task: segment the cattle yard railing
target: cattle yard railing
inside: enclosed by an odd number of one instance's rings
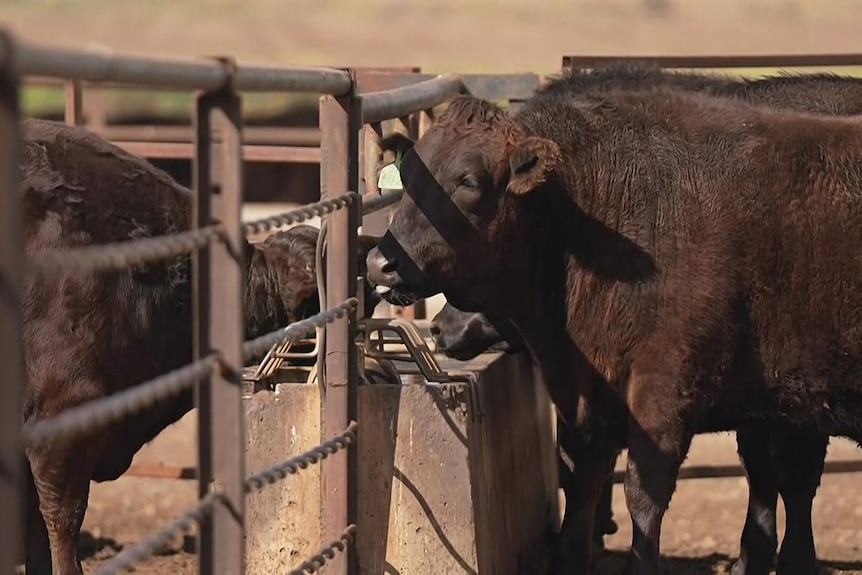
[[[359,375],[357,323],[357,229],[364,216],[397,203],[401,193],[359,193],[359,166],[376,162],[374,143],[366,137],[360,146],[364,123],[379,136],[385,119],[394,117],[414,135],[431,120],[434,107],[473,83],[485,97],[499,97],[509,84],[494,78],[373,74],[360,83],[351,69],[239,67],[229,58],[206,60],[162,60],[47,48],[15,41],[10,33],[0,31],[0,272],[0,364],[3,370],[0,414],[0,502],[5,511],[0,520],[0,571],[11,570],[15,564],[22,521],[23,477],[20,461],[21,448],[113,423],[183,391],[194,390],[198,412],[199,503],[157,533],[129,547],[99,567],[99,574],[127,568],[157,552],[165,541],[199,523],[199,572],[244,572],[244,500],[249,493],[322,461],[321,540],[331,542],[290,573],[314,572],[327,562],[332,572],[345,574],[356,570],[350,544],[356,531],[355,407]],[[24,256],[18,187],[20,136],[18,90],[23,77],[55,78],[70,82],[72,102],[66,118],[79,125],[80,84],[196,91],[193,133],[193,219],[190,230],[174,235]],[[191,364],[114,395],[66,410],[54,418],[21,426],[21,399],[25,380],[22,343],[22,290],[25,278],[40,275],[48,279],[67,273],[117,271],[190,253],[193,262],[194,358]],[[321,200],[281,215],[243,224],[241,220],[243,158],[242,92],[319,92],[320,101]],[[250,475],[245,475],[241,367],[282,342],[300,339],[326,324],[320,367],[322,435],[330,439],[303,454]],[[322,216],[321,236],[328,252],[320,295],[324,301],[339,302],[316,315],[250,341],[243,342],[242,251],[242,237],[316,216]],[[511,100],[526,99],[539,83],[537,75],[525,74],[508,78],[524,88]],[[408,115],[422,110],[426,121],[416,121]],[[379,89],[360,95],[361,83]]]
[[[247,494],[347,448],[356,438],[357,424],[346,419],[346,410],[325,411],[326,430],[337,429],[329,441],[304,454],[252,475],[245,476],[240,367],[281,341],[303,337],[317,326],[333,323],[327,360],[335,381],[327,383],[326,406],[342,404],[356,383],[356,372],[344,358],[349,354],[356,303],[354,282],[346,281],[345,269],[355,277],[356,253],[345,249],[355,244],[359,195],[348,190],[347,170],[329,178],[321,201],[302,208],[300,220],[332,213],[329,276],[345,279],[340,285],[332,280],[327,300],[340,302],[321,313],[280,330],[243,343],[242,253],[241,237],[265,225],[281,226],[279,218],[245,224],[241,223],[242,183],[241,113],[239,91],[322,91],[321,108],[329,110],[322,137],[323,154],[342,166],[351,164],[348,132],[337,111],[344,101],[353,101],[354,78],[348,69],[238,67],[229,58],[209,61],[165,61],[42,48],[14,41],[9,33],[0,33],[0,170],[0,230],[4,235],[0,244],[0,363],[3,373],[0,503],[5,508],[0,523],[0,570],[10,572],[16,562],[22,512],[21,447],[114,422],[181,391],[195,388],[199,419],[199,503],[160,532],[127,549],[100,567],[99,573],[113,573],[155,553],[166,538],[200,523],[200,573],[244,573],[244,501]],[[19,113],[18,104],[19,76],[34,75],[114,84],[197,90],[195,109],[194,201],[192,229],[176,235],[41,254],[25,260],[23,256],[20,198],[18,188]],[[193,259],[194,363],[126,391],[71,409],[21,430],[21,398],[24,382],[21,322],[22,285],[26,274],[54,275],[69,272],[120,270],[139,264],[191,253]],[[328,492],[338,494],[322,501],[324,516],[343,520],[337,525],[325,520],[323,538],[332,542],[294,572],[312,572],[347,548],[356,526],[347,523],[346,500],[349,490],[346,461],[339,463],[326,477]],[[221,133],[217,146],[212,135],[217,129]],[[347,573],[346,561],[336,572]]]

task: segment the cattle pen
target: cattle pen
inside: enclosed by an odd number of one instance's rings
[[[487,75],[435,75],[409,71],[356,70],[345,68],[254,67],[239,65],[229,58],[167,61],[34,46],[0,33],[0,302],[0,364],[4,370],[0,408],[0,503],[6,512],[0,519],[0,573],[10,572],[18,562],[16,542],[20,534],[20,445],[67,435],[112,422],[184,389],[196,388],[199,425],[198,467],[183,476],[198,479],[200,502],[157,533],[128,548],[100,567],[99,574],[127,569],[152,554],[166,538],[199,524],[199,572],[248,573],[247,496],[319,463],[320,534],[318,550],[297,563],[291,573],[315,572],[325,564],[331,573],[373,572],[359,567],[353,546],[362,532],[359,492],[369,493],[367,473],[374,467],[360,462],[357,444],[367,427],[359,403],[362,355],[390,358],[382,343],[376,348],[371,334],[389,329],[407,343],[419,332],[409,322],[361,318],[361,283],[355,257],[358,227],[380,225],[379,213],[399,200],[400,192],[376,189],[375,169],[384,122],[395,119],[396,127],[418,137],[433,119],[433,108],[462,92],[508,101],[515,108],[540,82],[535,74]],[[68,82],[67,122],[80,125],[80,83],[196,91],[192,142],[159,150],[163,154],[184,153],[193,159],[194,220],[191,231],[172,236],[83,249],[79,252],[23,256],[17,175],[19,88],[24,77],[53,78]],[[20,433],[20,409],[24,378],[21,343],[21,295],[25,274],[56,274],[74,270],[118,270],[188,253],[194,257],[195,362],[136,388],[71,410]],[[314,92],[320,94],[319,154],[285,146],[278,159],[321,163],[321,200],[260,221],[241,221],[243,160],[258,157],[276,158],[267,149],[244,144],[240,94],[244,92]],[[315,217],[320,216],[327,255],[321,299],[329,304],[319,314],[254,340],[243,342],[241,259],[236,257],[241,235],[251,236]],[[299,455],[270,462],[247,475],[242,368],[286,341],[304,338],[315,330],[319,339],[319,440]],[[815,57],[691,58],[663,63],[684,68],[857,65],[862,57],[837,55]],[[420,365],[420,374],[434,383],[466,382],[469,394],[478,394],[472,375],[443,370],[416,345],[407,361]],[[738,465],[682,470],[680,478],[741,476]],[[473,563],[490,565],[506,554],[489,543],[476,541]],[[555,488],[546,481],[553,466],[547,457],[537,472],[539,485],[532,486],[540,500]],[[862,470],[858,462],[828,462],[824,473]],[[602,58],[564,57],[563,67],[601,65]],[[493,415],[492,399],[471,397],[464,401]],[[453,476],[468,483],[491,480],[473,477],[475,462],[467,472]],[[492,443],[485,434],[465,440],[474,451],[478,442]],[[518,373],[528,380],[534,373],[518,363]],[[551,436],[534,437],[536,446],[546,447]],[[477,572],[502,572],[485,566]],[[532,398],[540,407],[547,397]],[[482,528],[494,530],[489,519]]]

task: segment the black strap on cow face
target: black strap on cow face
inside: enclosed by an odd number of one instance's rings
[[[403,155],[399,170],[405,190],[417,207],[458,257],[466,245],[480,245],[482,249],[492,249],[485,239],[465,216],[444,190],[415,150],[412,148]],[[404,282],[409,285],[420,285],[424,283],[425,277],[423,272],[388,229],[378,244],[378,248],[388,260],[398,262],[399,274]],[[524,341],[512,322],[502,317],[487,318],[500,336],[513,348],[519,349],[524,347]],[[447,291],[446,296],[455,308],[463,309],[456,303],[460,301],[464,310],[479,309],[460,295]]]
[[[418,208],[453,251],[457,259],[465,250],[466,246],[481,245],[482,249],[491,249],[486,241],[446,193],[417,153],[413,147],[403,155],[399,170],[406,192]],[[397,259],[399,267],[399,274],[407,284],[418,285],[423,283],[423,273],[416,263],[412,260],[394,236],[387,230],[377,247],[389,260]]]

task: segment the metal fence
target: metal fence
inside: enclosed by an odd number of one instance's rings
[[[44,48],[14,41],[8,33],[0,33],[0,208],[0,363],[3,367],[0,442],[0,504],[5,508],[0,523],[0,568],[5,573],[15,565],[21,514],[20,446],[71,435],[98,425],[114,422],[181,391],[195,388],[199,419],[199,503],[161,531],[124,550],[100,568],[99,573],[114,572],[152,555],[167,538],[200,523],[200,573],[244,572],[244,501],[247,494],[318,462],[322,462],[322,539],[331,542],[292,572],[313,572],[328,561],[334,573],[349,573],[352,560],[349,544],[355,533],[355,453],[349,446],[356,439],[356,388],[359,378],[355,339],[357,323],[357,228],[363,215],[395,203],[399,194],[361,196],[352,190],[358,185],[359,131],[364,122],[376,122],[439,104],[464,88],[456,77],[440,77],[396,90],[359,96],[352,70],[321,68],[281,68],[239,67],[228,58],[209,61],[167,61]],[[31,75],[163,89],[197,90],[194,114],[194,213],[191,230],[173,235],[23,257],[20,196],[17,189],[19,134],[18,90],[20,77]],[[52,275],[72,271],[103,272],[192,253],[195,336],[193,363],[121,393],[67,410],[52,419],[38,422],[20,435],[21,397],[24,382],[21,313],[24,274]],[[280,216],[243,224],[239,215],[242,201],[242,127],[239,91],[312,91],[320,93],[321,200]],[[329,440],[302,455],[247,476],[244,467],[244,439],[240,377],[242,365],[283,341],[304,337],[310,331],[327,323],[324,358],[325,378],[321,376],[323,433]],[[325,301],[336,303],[315,316],[243,343],[242,282],[241,236],[316,216],[323,216],[327,247]]]

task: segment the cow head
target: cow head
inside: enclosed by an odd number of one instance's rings
[[[422,138],[410,147],[403,137],[398,145],[410,148],[403,155],[399,170],[406,192],[396,209],[388,231],[368,257],[368,278],[388,302],[398,305],[406,305],[441,292],[461,310],[505,313],[505,291],[500,281],[502,275],[524,273],[526,256],[522,240],[524,221],[520,214],[526,201],[550,179],[561,157],[559,146],[550,140],[530,135],[502,109],[486,100],[460,95],[452,100],[447,110]]]
[[[526,349],[526,345],[517,333],[512,330],[499,329],[483,314],[462,311],[447,303],[431,321],[430,330],[437,350],[448,356],[461,361],[467,361],[486,351],[502,351],[508,353],[516,353]],[[506,332],[505,337],[500,331]]]
[[[248,264],[246,298],[246,312],[252,324],[259,328],[250,332],[255,335],[310,316],[320,311],[316,267],[316,248],[319,232],[318,228],[304,224],[271,234],[259,243],[246,245]],[[359,235],[357,249],[359,275],[366,274],[366,261],[369,251],[377,245],[378,237]],[[370,316],[381,299],[366,282],[364,294],[365,316]]]

